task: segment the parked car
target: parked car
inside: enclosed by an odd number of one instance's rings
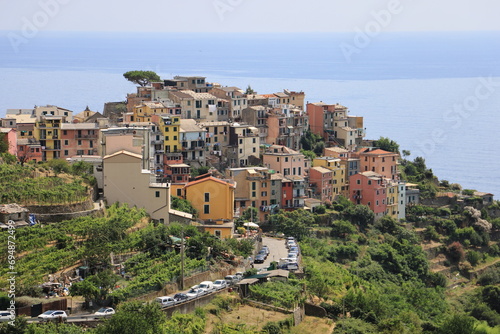
[[[185,294],[190,298],[196,298],[205,294],[206,294],[206,291],[200,288],[195,288],[197,289],[191,289]]]
[[[39,315],[38,316],[39,319],[48,320],[61,318],[62,319],[66,319],[67,317],[67,315],[65,311],[59,310],[49,310]]]
[[[157,302],[163,307],[168,307],[174,305],[176,302],[174,298],[170,296],[161,296],[163,297],[158,297],[154,300]]]
[[[204,281],[199,284],[199,288],[204,290],[208,293],[209,293],[216,290],[215,289],[214,285],[212,281]]]
[[[227,283],[224,279],[220,279],[215,281],[214,281],[213,285],[216,290],[219,290],[223,289],[227,287]]]
[[[102,307],[94,313],[94,317],[97,319],[100,318],[104,318],[112,316],[114,313],[115,315],[115,311],[113,308],[109,307]]]
[[[236,273],[235,275],[238,280],[239,281],[243,279],[243,272],[236,272]]]
[[[261,250],[260,250],[256,257],[260,255],[264,257],[264,259],[267,258],[268,253],[263,249]]]
[[[237,283],[240,279],[236,276],[238,275],[228,275],[224,277],[225,282],[226,280],[227,285],[233,285]]]
[[[268,255],[270,252],[269,247],[267,245],[263,245],[262,248],[262,250],[265,250]]]
[[[190,298],[184,293],[176,293],[173,297],[176,302],[181,302],[186,300]]]
[[[261,254],[258,254],[255,258],[254,263],[263,263],[265,260],[265,256]]]
[[[298,254],[293,252],[289,252],[291,253],[288,253],[288,258],[297,260],[298,256]]]
[[[297,246],[293,246],[289,248],[289,252],[296,252],[298,255],[299,251],[299,247]]]

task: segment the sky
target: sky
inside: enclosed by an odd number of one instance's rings
[[[366,31],[381,29],[385,31],[485,31],[500,30],[500,21],[497,16],[500,11],[500,0],[356,0],[182,0],[133,0],[0,0],[0,30],[15,30],[28,32],[34,27],[40,30],[55,31],[95,31],[118,32],[122,31],[151,32],[325,32],[343,32]]]

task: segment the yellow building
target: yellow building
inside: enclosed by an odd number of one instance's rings
[[[205,176],[188,183],[184,188],[184,198],[189,201],[198,212],[198,217],[202,222],[203,229],[219,238],[228,238],[232,237],[234,226],[234,197],[235,185],[211,176]]]
[[[44,116],[39,118],[35,125],[35,138],[39,141],[42,148],[42,160],[45,161],[61,158],[61,134],[60,127],[62,122],[64,122],[64,116]]]
[[[387,181],[386,191],[387,197],[386,203],[387,203],[386,215],[387,215],[397,220],[399,217],[398,205],[399,183],[397,182],[393,182],[392,180],[386,179]]]
[[[146,101],[132,108],[133,115],[131,119],[132,122],[151,122],[151,116],[154,115],[168,114],[169,112],[168,108],[164,104],[159,102]]]
[[[342,191],[345,187],[346,183],[345,170],[341,164],[341,159],[337,158],[327,157],[321,157],[313,159],[313,167],[323,167],[328,169],[332,171],[332,196],[334,200],[340,195],[342,195]]]

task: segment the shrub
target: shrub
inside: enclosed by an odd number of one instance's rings
[[[470,263],[472,266],[476,266],[480,261],[482,259],[482,255],[480,252],[474,251],[470,251],[468,252],[467,253],[467,259]]]
[[[459,242],[454,242],[448,246],[447,251],[449,258],[455,262],[459,262],[463,260],[465,257],[465,252],[461,243]]]
[[[479,275],[477,283],[483,286],[490,285],[494,285],[498,283],[500,283],[500,268],[496,267],[491,267],[487,269],[483,272],[483,273]]]

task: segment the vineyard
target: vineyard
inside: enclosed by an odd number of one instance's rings
[[[15,234],[16,246],[16,267],[19,293],[27,292],[34,286],[41,284],[46,276],[73,265],[83,260],[89,263],[102,263],[108,260],[110,252],[123,250],[125,244],[130,244],[126,231],[146,216],[143,210],[115,204],[108,208],[105,217],[97,218],[89,216],[44,226],[38,225],[29,228],[17,229]],[[0,257],[0,276],[6,277],[8,270],[6,253]],[[7,250],[7,233],[2,233],[0,243],[3,248]],[[0,288],[4,288],[7,282],[0,282]]]
[[[33,166],[25,166],[5,164],[0,164],[0,204],[16,203],[22,205],[41,205],[66,204],[84,201],[88,196],[90,187],[85,183],[83,178],[79,176],[61,177],[50,176],[42,170]]]

